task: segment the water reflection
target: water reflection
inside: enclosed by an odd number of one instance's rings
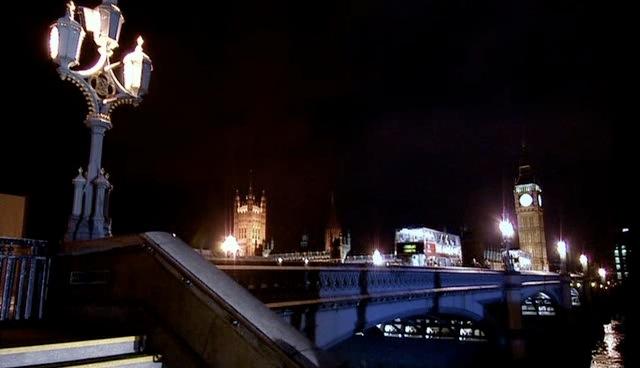
[[[613,321],[610,323],[604,325],[604,338],[598,342],[592,353],[592,357],[591,368],[620,368],[624,367],[623,359],[618,349],[621,348],[622,336],[619,322]]]

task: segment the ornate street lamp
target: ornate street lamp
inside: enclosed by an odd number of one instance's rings
[[[88,105],[88,113],[84,122],[91,130],[91,144],[89,161],[86,173],[79,169],[79,175],[73,180],[74,192],[72,212],[68,224],[65,239],[70,240],[96,239],[111,236],[111,221],[108,215],[108,203],[112,186],[108,180],[108,176],[101,167],[102,145],[105,132],[112,128],[111,113],[116,107],[123,104],[139,105],[141,98],[147,92],[152,68],[151,60],[142,50],[142,38],[138,37],[136,49],[124,57],[123,61],[113,63],[110,59],[118,45],[121,28],[124,20],[116,0],[103,0],[101,5],[94,8],[81,7],[77,10],[73,2],[67,3],[67,13],[51,26],[49,42],[50,57],[59,66],[57,70],[61,79],[70,81],[81,90]],[[87,69],[71,69],[79,64],[80,54],[83,41],[87,32],[92,33],[92,38],[100,57],[95,65]],[[80,20],[76,20],[76,14]]]
[[[515,263],[511,256],[510,249],[511,251],[511,241],[515,234],[514,227],[506,217],[503,217],[498,226],[502,236],[502,258],[504,265],[506,271],[511,272],[516,271]]]

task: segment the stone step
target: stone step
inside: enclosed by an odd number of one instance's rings
[[[136,368],[158,368],[162,367],[162,363],[157,361],[154,356],[148,355],[143,355],[145,356],[130,357],[105,361],[101,361],[89,363],[80,363],[76,364],[71,362],[60,367],[86,368],[111,368],[115,367]]]
[[[35,366],[67,362],[71,364],[85,360],[104,358],[106,364],[112,364],[118,360],[106,361],[110,357],[114,357],[139,353],[142,345],[142,337],[135,336],[122,337],[69,342],[5,348],[0,349],[0,368]],[[150,364],[147,360],[136,363],[135,359],[143,358],[150,359],[153,364],[153,357],[143,357],[127,357],[120,359],[124,362],[129,361],[127,367],[139,367],[131,364]],[[93,365],[83,365],[79,363],[78,367],[93,367]],[[105,367],[115,367],[120,365],[105,365]],[[99,364],[104,362],[92,362],[90,364]],[[147,365],[139,365],[146,367]]]

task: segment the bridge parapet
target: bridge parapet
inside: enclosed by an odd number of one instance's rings
[[[265,303],[274,303],[293,300],[300,301],[324,300],[339,297],[373,297],[390,293],[399,294],[405,293],[462,292],[481,288],[503,289],[506,281],[504,272],[469,268],[425,268],[403,267],[299,266],[247,265],[240,264],[232,265],[226,264],[219,267]],[[557,274],[547,273],[525,273],[521,278],[524,285],[542,285],[559,282]]]

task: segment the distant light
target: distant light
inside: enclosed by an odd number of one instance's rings
[[[622,232],[625,233],[625,232],[629,232],[629,228],[622,228]]]
[[[591,284],[590,284],[592,288],[595,287],[596,287],[596,282],[594,281],[595,282],[591,282]]]
[[[309,261],[309,259],[308,258],[304,258],[304,262],[305,266],[308,265]]]
[[[598,273],[602,280],[603,278],[603,281],[606,277],[606,270],[603,268],[599,268]]]
[[[222,244],[222,250],[226,253],[231,253],[235,254],[239,251],[239,246],[236,239],[233,235],[228,235],[230,236],[227,236]]]
[[[381,266],[385,263],[384,262],[383,258],[380,252],[376,249],[374,252],[372,257],[373,263],[376,266]]]
[[[564,261],[565,257],[566,259],[567,246],[566,242],[562,240],[559,240],[556,245],[557,251],[560,256],[560,258]]]
[[[500,221],[499,225],[500,233],[501,231],[503,237],[508,238],[512,238],[515,234],[513,226],[508,219],[502,219],[504,220]]]
[[[283,262],[283,258],[282,257],[278,257],[277,260],[277,262],[280,266]]]
[[[175,237],[176,237],[176,233],[172,233],[172,236]]]
[[[579,282],[576,284],[577,288],[579,288],[583,285]]]
[[[588,258],[585,254],[581,254],[579,258],[580,263],[585,273],[588,265]]]

